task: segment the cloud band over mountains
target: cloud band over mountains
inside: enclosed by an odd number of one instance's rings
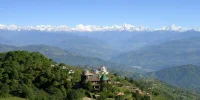
[[[107,31],[127,31],[131,32],[138,31],[160,31],[158,30],[165,31],[177,31],[182,32],[191,30],[196,31],[200,31],[200,29],[198,28],[192,28],[186,29],[188,28],[181,28],[183,27],[173,25],[169,26],[166,27],[166,26],[163,27],[158,29],[154,29],[148,28],[141,26],[136,26],[129,24],[116,25],[110,26],[104,26],[88,25],[84,25],[80,24],[75,26],[76,27],[69,27],[65,25],[56,26],[46,25],[30,26],[24,26],[10,25],[6,25],[0,24],[0,30],[4,30],[17,31],[21,31],[25,30],[28,31],[33,30],[42,31],[57,32],[61,31],[68,32],[74,32],[72,31],[79,32],[90,32]]]

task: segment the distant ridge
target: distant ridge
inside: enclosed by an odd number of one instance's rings
[[[178,66],[170,68],[163,69],[155,72],[148,73],[147,76],[151,76],[163,81],[174,86],[188,89],[192,89],[198,91],[200,91],[200,75],[199,70],[200,72],[200,66],[192,65],[181,65],[183,66]]]
[[[138,50],[131,51],[112,58],[111,61],[123,64],[135,66],[140,66],[140,67],[149,69],[158,70],[169,67],[190,64],[200,65],[199,61],[200,59],[200,37],[192,37],[192,38],[177,40],[170,41],[160,44],[151,46],[147,46]]]

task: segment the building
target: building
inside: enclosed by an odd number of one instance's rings
[[[100,80],[99,75],[92,73],[88,70],[86,70],[84,74],[85,76],[86,82],[91,82],[94,89],[95,90],[100,90]]]
[[[99,74],[100,71],[96,69],[92,70],[95,74]]]
[[[90,72],[89,70],[85,70],[85,74],[84,72],[85,77],[85,81],[87,82],[91,82],[94,89],[95,90],[99,91],[101,89],[100,86],[101,83],[110,83],[110,81],[105,74],[95,73],[94,71]]]
[[[75,73],[73,70],[69,70],[68,74],[72,74]]]
[[[119,92],[118,91],[117,96],[121,96],[124,95],[124,92]]]
[[[108,74],[107,68],[103,65],[99,68],[100,73],[101,71],[102,73],[103,74]]]

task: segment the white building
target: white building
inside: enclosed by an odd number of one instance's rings
[[[69,70],[68,74],[69,72],[69,74],[76,73],[72,70]]]
[[[108,74],[107,68],[103,65],[102,65],[99,70],[101,71],[99,72],[102,72],[104,74]]]

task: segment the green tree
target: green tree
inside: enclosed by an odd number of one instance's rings
[[[84,95],[83,90],[72,90],[74,89],[70,90],[68,94],[67,95],[66,99],[69,100],[81,100]]]
[[[117,97],[116,95],[115,100],[125,100],[125,97],[122,95],[118,96]]]
[[[105,100],[107,98],[104,94],[100,94],[100,95],[97,100]]]
[[[84,82],[84,88],[89,91],[92,92],[93,90],[92,82],[88,81],[90,82]]]
[[[36,99],[35,98],[34,93],[31,87],[26,86],[28,85],[23,84],[22,89],[23,87],[23,93],[25,98],[32,100]]]

